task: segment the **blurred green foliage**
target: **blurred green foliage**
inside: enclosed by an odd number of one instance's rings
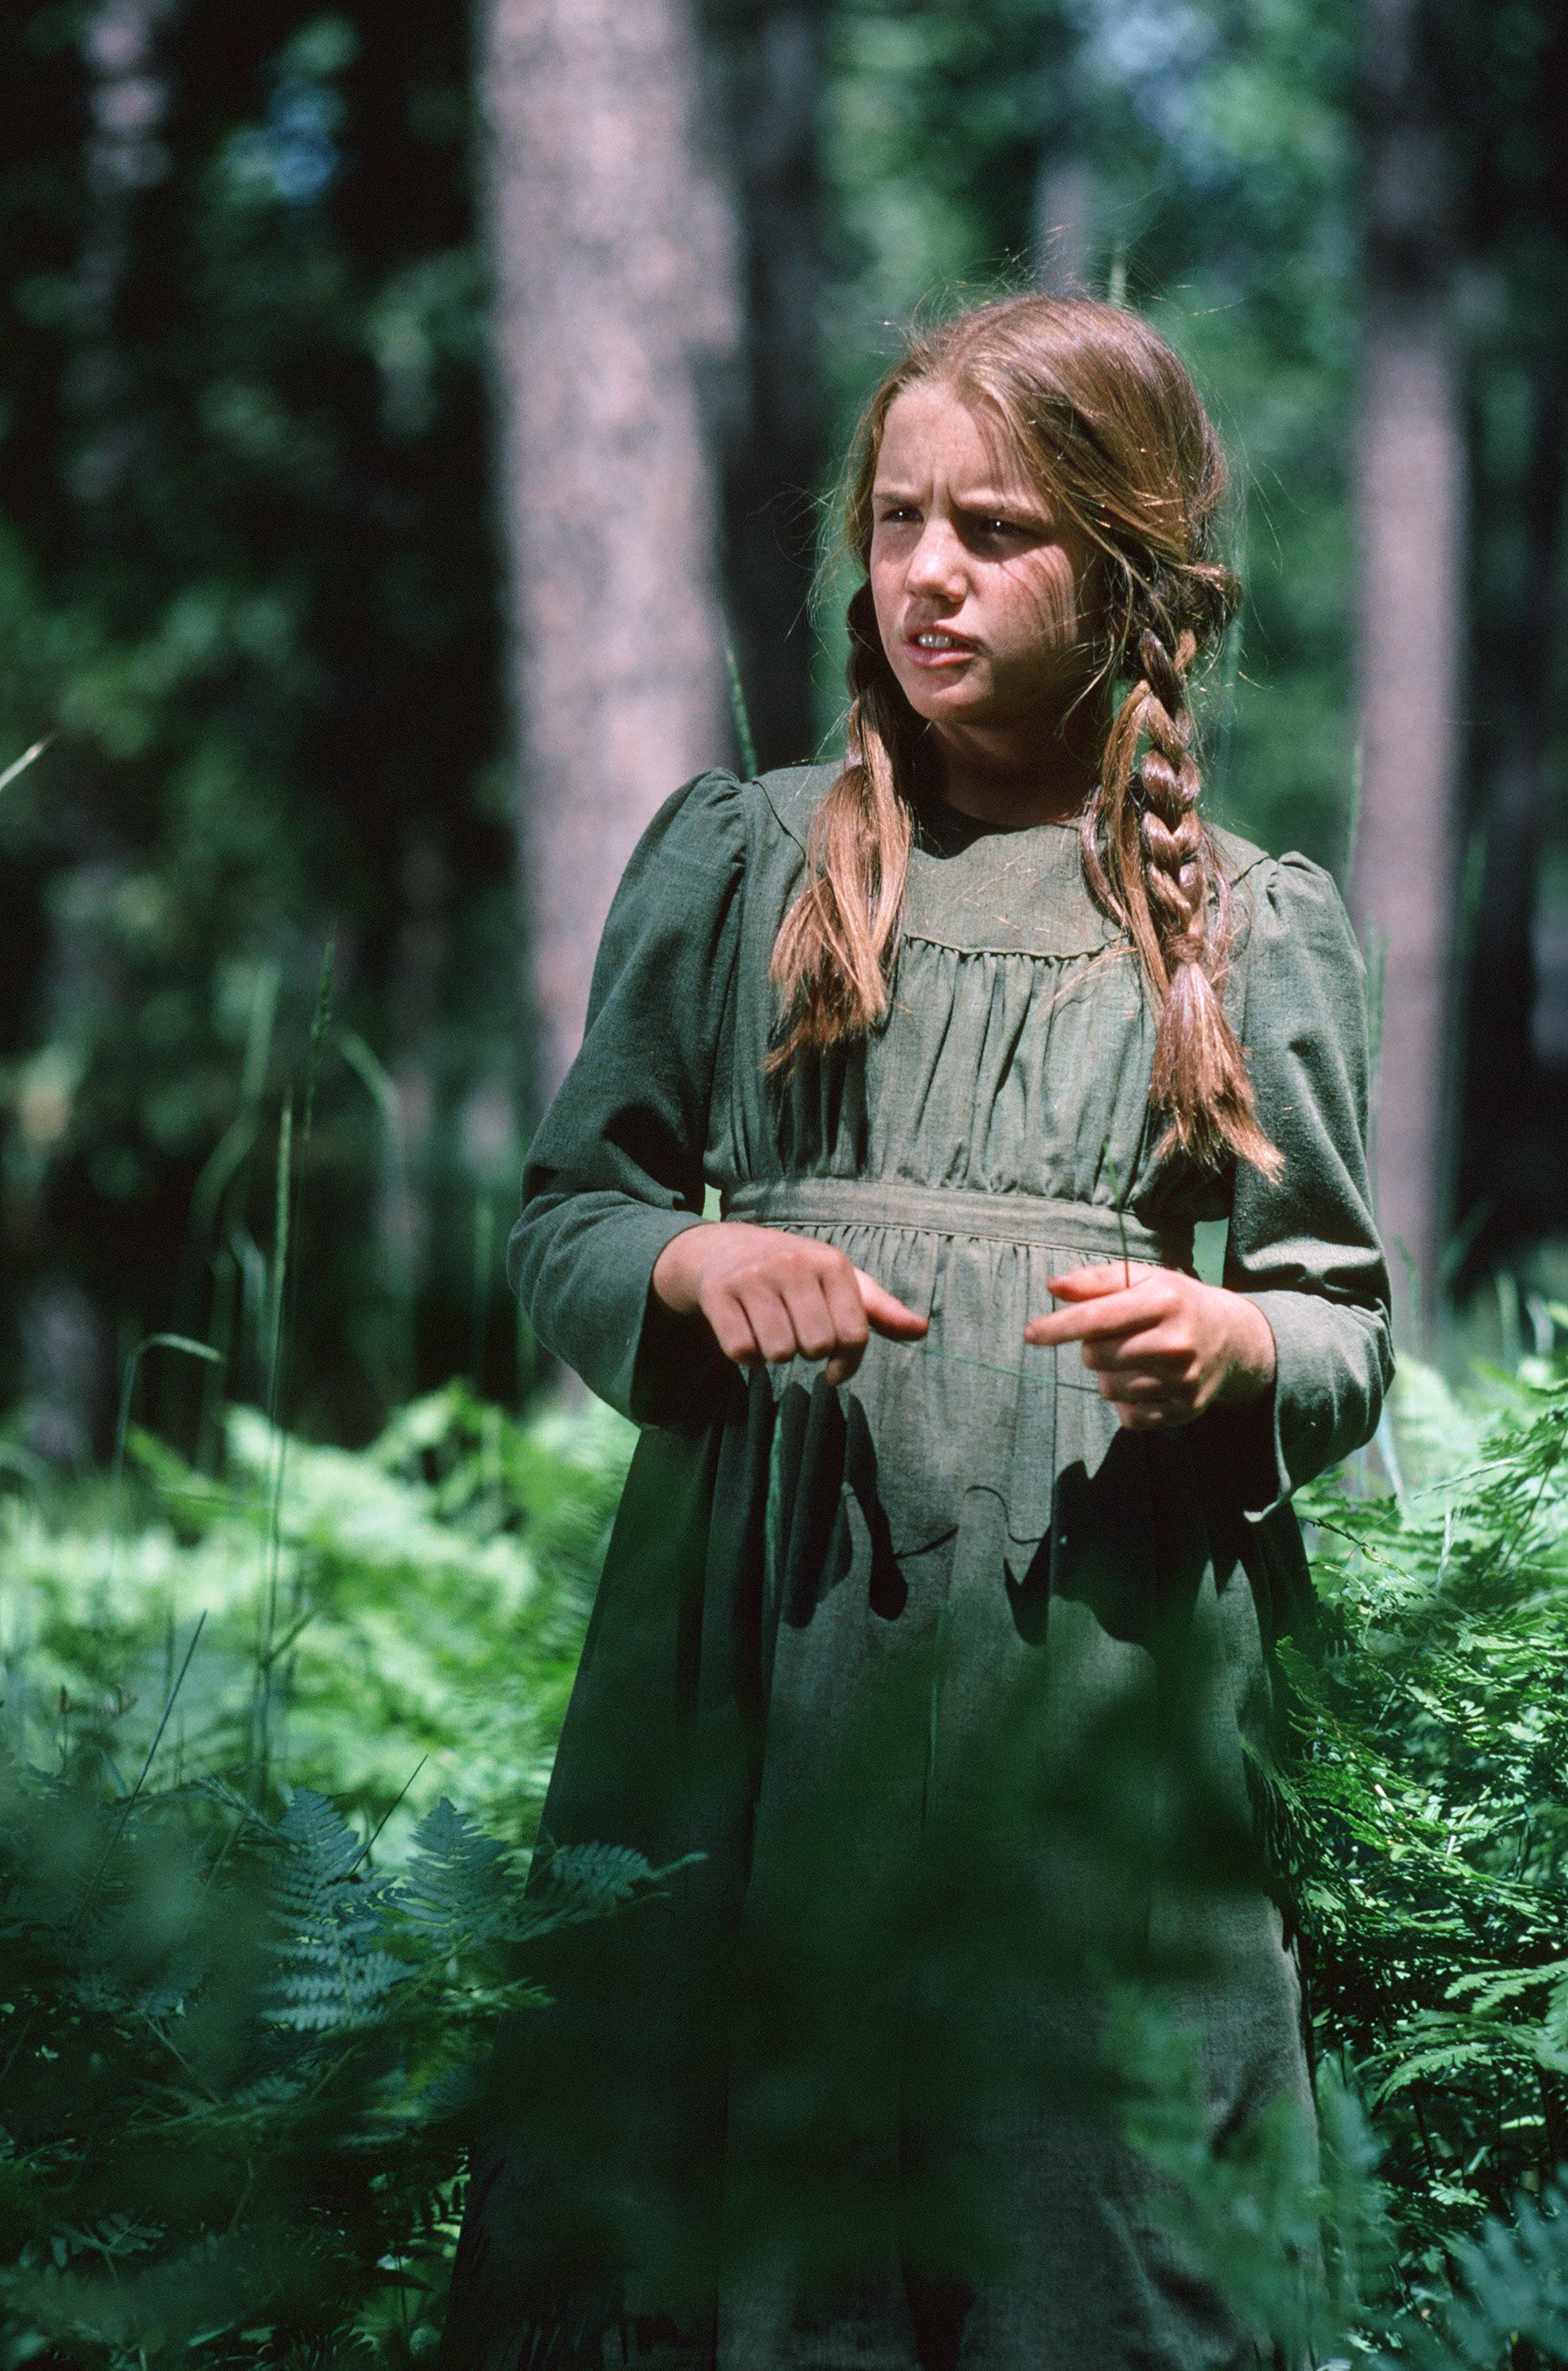
[[[1489,1424],[1469,1419],[1435,1377],[1409,1368],[1401,1379],[1401,1494],[1355,1498],[1340,1481],[1314,1486],[1301,1510],[1317,1526],[1316,1584],[1324,1608],[1322,1639],[1284,1649],[1309,1745],[1289,1805],[1315,2007],[1324,2041],[1367,2082],[1412,2273],[1437,2273],[1451,2233],[1508,2205],[1520,2187],[1539,2192],[1568,2154],[1568,1377],[1545,1360],[1531,1360]]]
[[[230,1412],[221,1479],[197,1473],[146,1431],[131,1434],[133,1520],[111,1547],[101,1486],[11,1496],[0,1509],[6,1581],[0,1592],[0,1683],[14,1750],[39,1764],[69,1764],[74,1732],[90,1732],[121,1775],[139,1767],[199,1620],[202,1635],[169,1722],[159,1764],[176,1784],[221,1777],[265,1793],[268,1768],[319,1790],[383,1833],[382,1857],[404,1845],[414,1816],[396,1807],[450,1793],[511,1845],[531,1842],[629,1447],[632,1428],[602,1406],[571,1418],[555,1410],[521,1424],[456,1385],[401,1411],[373,1445],[358,1454],[283,1438],[253,1408]]]
[[[391,1877],[369,1869],[365,1844],[328,1800],[302,1787],[273,1819],[215,1780],[105,1798],[84,1755],[56,1782],[0,1759],[0,1929],[5,2055],[0,2058],[0,2364],[121,2371],[176,2361],[204,2365],[413,2364],[434,2354],[455,2230],[469,2106],[501,2014],[527,2012],[538,1996],[525,1972],[529,1947],[561,1926],[601,1915],[646,1890],[654,1874],[635,1854],[591,1847],[556,1855],[525,1896],[512,1855],[443,1800],[420,1823],[404,1869]]]
[[[317,1430],[364,1438],[422,1372],[448,1373],[469,1357],[477,1234],[497,1254],[488,1197],[515,1188],[516,956],[497,689],[497,579],[488,498],[482,296],[470,185],[467,15],[444,2],[395,12],[263,2],[242,9],[20,6],[0,26],[10,126],[0,178],[0,746],[54,738],[0,803],[11,922],[0,958],[0,1052],[10,1333],[6,1397],[51,1365],[51,1310],[110,1331],[86,1362],[99,1377],[117,1343],[172,1316],[206,1336],[252,1240],[265,1243],[279,1094],[302,1053],[327,930],[339,931],[339,1017],[377,1065],[329,1063],[314,1155],[313,1199],[324,1254],[300,1331],[300,1371]],[[188,1236],[192,1190],[237,1122],[248,1139]],[[513,1329],[492,1341],[498,1381],[513,1377]],[[85,1413],[101,1443],[111,1421],[100,1386]]]
[[[1,2362],[112,2366],[161,2361],[405,2363],[432,2343],[455,2221],[468,2079],[500,2008],[522,1993],[537,1904],[521,1903],[521,1874],[632,1435],[602,1409],[556,1410],[522,1427],[457,1387],[405,1409],[366,1452],[320,1451],[235,1411],[220,1483],[137,1433],[113,1541],[105,1484],[19,1487],[6,1503],[0,2020]],[[1211,2151],[1196,2059],[1155,1997],[1123,2000],[1111,2045],[1133,2136],[1171,2176],[1171,2213],[1185,2239],[1285,2344],[1311,2331],[1322,2360],[1488,2366],[1554,2361],[1568,2262],[1557,2169],[1568,2157],[1568,1964],[1563,1960],[1568,1564],[1568,1372],[1538,1358],[1457,1399],[1433,1372],[1406,1365],[1380,1453],[1309,1493],[1320,1635],[1286,1644],[1297,1750],[1274,1782],[1284,1867],[1301,1915],[1319,2054],[1320,2161],[1285,2113]],[[613,1852],[586,1863],[556,1909],[606,1904],[644,1880]],[[258,1688],[272,1596],[275,1680]],[[467,1824],[437,1798],[481,1810]]]

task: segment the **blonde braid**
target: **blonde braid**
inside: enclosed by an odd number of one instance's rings
[[[1211,873],[1206,836],[1196,807],[1202,782],[1192,752],[1192,724],[1184,677],[1196,653],[1196,638],[1189,630],[1174,639],[1173,648],[1150,626],[1139,636],[1138,655],[1141,667],[1139,724],[1147,743],[1138,777],[1142,801],[1140,830],[1145,876],[1167,978],[1180,963],[1203,962],[1207,931],[1206,897]]]
[[[1201,782],[1186,677],[1201,646],[1222,624],[1231,599],[1223,571],[1199,563],[1185,584],[1135,586],[1124,647],[1136,647],[1138,670],[1112,724],[1101,784],[1083,820],[1084,856],[1090,886],[1133,936],[1160,1007],[1149,1095],[1170,1122],[1161,1150],[1179,1148],[1210,1166],[1230,1154],[1247,1160],[1270,1177],[1279,1174],[1282,1158],[1259,1126],[1243,1054],[1226,1018],[1220,998],[1231,935],[1229,888],[1199,810]],[[1195,613],[1196,622],[1174,622],[1182,606]]]

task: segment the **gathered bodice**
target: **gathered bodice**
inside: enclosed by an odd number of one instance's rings
[[[765,1062],[776,1019],[765,957],[794,885],[792,867],[750,866],[735,986],[733,1048],[713,1111],[708,1152],[709,1174],[725,1191],[785,1176],[843,1176],[1123,1209],[1157,1226],[1227,1214],[1227,1179],[1158,1155],[1163,1131],[1147,1108],[1157,1021],[1136,956],[1123,933],[1096,908],[1086,886],[1077,827],[1061,824],[994,831],[928,804],[912,854],[888,1018],[866,1041],[801,1061],[787,1083],[769,1080]]]

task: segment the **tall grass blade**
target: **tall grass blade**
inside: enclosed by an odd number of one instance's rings
[[[291,1235],[292,1168],[294,1108],[292,1096],[284,1104],[281,1116],[275,1181],[273,1254],[269,1290],[267,1409],[272,1462],[265,1553],[266,1577],[253,1695],[255,1726],[253,1764],[258,1809],[265,1801],[271,1760],[271,1709],[273,1651],[277,1634],[278,1588],[281,1565],[281,1517],[287,1441],[280,1417],[282,1391],[283,1321]]]
[[[269,1350],[268,1417],[271,1431],[273,1467],[268,1515],[267,1567],[262,1631],[255,1685],[257,1722],[256,1781],[258,1804],[264,1802],[271,1771],[274,1676],[279,1659],[278,1628],[281,1568],[282,1509],[285,1479],[288,1439],[283,1421],[289,1350],[296,1305],[301,1197],[294,1189],[294,1101],[286,1100],[281,1118],[276,1177]],[[310,1035],[301,1113],[299,1156],[301,1169],[308,1150],[320,1064],[330,1021],[336,955],[336,925],[331,926],[326,941]]]
[[[55,735],[52,734],[42,737],[0,772],[0,793],[4,791],[36,761],[51,744]]]
[[[135,1386],[144,1355],[155,1348],[169,1348],[215,1366],[222,1363],[221,1353],[210,1346],[176,1333],[161,1332],[146,1336],[135,1346],[126,1362],[111,1462],[108,1549],[105,1582],[106,1596],[112,1592],[119,1537],[125,1448]]]
[[[757,758],[747,702],[733,646],[726,640],[725,653],[729,695],[744,775],[748,779],[755,779],[757,772]]]
[[[96,1895],[127,1822],[145,1784],[202,1635],[207,1616],[204,1608],[196,1623],[184,1659],[168,1692],[136,1780],[120,1804],[119,1814],[94,1874],[74,1914],[69,1933],[75,1934]]]

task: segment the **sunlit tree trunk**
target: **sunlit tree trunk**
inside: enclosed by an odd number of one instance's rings
[[[1366,0],[1368,170],[1357,495],[1361,549],[1359,669],[1361,785],[1351,885],[1354,912],[1382,995],[1375,1132],[1375,1172],[1380,1222],[1391,1253],[1401,1336],[1413,1344],[1433,1310],[1445,1220],[1444,1169],[1453,988],[1464,558],[1465,451],[1449,298],[1455,237],[1442,133],[1424,66],[1422,0]]]
[[[716,565],[717,503],[704,383],[735,339],[732,222],[698,141],[698,52],[688,0],[487,0],[482,30],[502,514],[511,580],[513,675],[521,752],[520,835],[537,1039],[536,1094],[556,1085],[580,1038],[595,943],[617,875],[642,826],[675,784],[732,751]]]

